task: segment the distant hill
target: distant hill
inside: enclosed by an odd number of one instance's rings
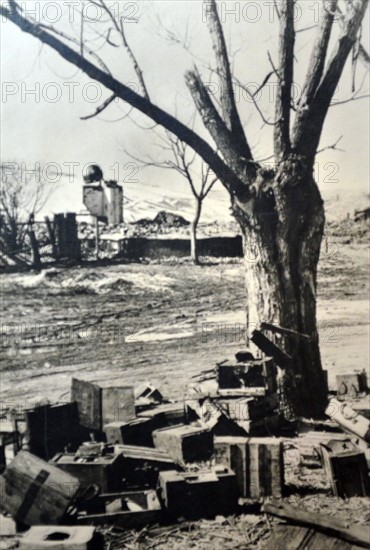
[[[173,188],[167,189],[159,183],[137,182],[129,182],[123,183],[124,191],[124,221],[130,223],[145,218],[154,219],[158,212],[163,211],[182,217],[189,221],[192,219],[194,211],[194,200],[186,182],[174,180]],[[362,190],[352,190],[350,185],[348,190],[342,186],[340,188],[327,186],[321,190],[325,203],[325,208],[328,221],[338,221],[346,218],[349,212],[351,218],[356,210],[366,208],[370,203],[369,192]],[[44,215],[53,213],[66,212],[81,212],[85,210],[82,201],[82,184],[71,183],[67,180],[60,183],[38,216],[42,220]],[[206,200],[202,214],[201,221],[205,223],[215,222],[228,224],[233,220],[230,209],[230,200],[228,194],[221,184],[217,183]]]

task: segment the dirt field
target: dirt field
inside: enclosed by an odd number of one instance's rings
[[[99,381],[108,378],[134,384],[150,379],[168,398],[181,398],[189,378],[200,370],[213,367],[215,362],[228,357],[244,346],[244,261],[214,262],[196,268],[182,260],[157,264],[125,264],[106,266],[49,269],[39,274],[9,274],[2,277],[3,320],[1,358],[1,391],[3,404],[23,404],[40,396],[54,400],[69,399],[70,380],[72,376]],[[318,313],[323,363],[328,370],[330,383],[334,385],[336,372],[369,368],[369,313],[367,297],[367,282],[369,255],[366,244],[347,244],[335,243],[322,254],[319,277]]]

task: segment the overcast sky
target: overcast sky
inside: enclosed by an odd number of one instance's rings
[[[109,94],[49,49],[8,22],[1,22],[1,49],[2,96],[1,103],[1,161],[24,161],[30,169],[39,161],[43,167],[50,162],[49,179],[53,172],[75,173],[73,178],[61,178],[58,189],[47,206],[54,211],[61,209],[78,210],[81,206],[82,166],[92,162],[100,164],[106,178],[117,178],[128,189],[150,200],[150,185],[163,189],[163,195],[176,197],[176,193],[187,193],[179,175],[168,171],[136,169],[124,151],[128,150],[137,155],[164,158],[158,145],[158,139],[152,131],[139,129],[131,119],[118,120],[129,111],[125,103],[113,104],[99,116],[84,122],[79,117],[92,114]],[[195,110],[183,79],[184,71],[196,63],[212,91],[217,91],[217,79],[210,69],[215,65],[202,0],[113,1],[109,3],[124,17],[127,36],[142,68],[152,100],[189,124]],[[364,99],[332,108],[326,122],[320,147],[330,146],[343,136],[338,146],[345,152],[327,150],[318,155],[316,175],[324,196],[332,192],[366,190],[369,183],[369,100]],[[235,74],[240,81],[254,91],[271,69],[267,52],[276,60],[276,51],[278,24],[272,1],[246,1],[242,2],[218,2]],[[244,92],[237,89],[237,103],[255,159],[264,159],[272,153],[271,127],[263,125],[259,114]],[[36,10],[37,17],[76,37],[80,28],[80,3],[67,0],[33,2],[27,0],[27,11]],[[106,45],[98,52],[116,77],[137,87],[135,75],[125,50]],[[369,94],[369,77],[358,62],[355,73],[349,61],[334,100],[351,98],[353,78],[360,96]],[[316,28],[297,33],[295,78],[297,95],[304,77]],[[299,2],[296,14],[296,30],[314,26],[318,21],[321,0],[304,0]],[[85,7],[85,35],[92,40],[92,29],[98,29],[103,37],[92,44],[98,48],[109,30],[102,13]],[[273,120],[274,81],[272,77],[259,96],[259,105],[266,116]],[[362,43],[369,49],[369,16],[367,12],[362,31]],[[180,41],[185,41],[189,51],[165,38],[165,27]],[[150,128],[150,121],[143,116],[132,114],[133,121]],[[207,137],[198,118],[194,126]],[[339,29],[339,23],[335,23],[331,47]],[[110,41],[119,44],[119,38],[111,32]],[[215,198],[225,197],[220,189],[215,191]]]

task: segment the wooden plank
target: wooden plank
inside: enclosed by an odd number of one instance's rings
[[[164,462],[171,464],[174,464],[173,460],[172,460],[167,453],[155,448],[150,448],[138,446],[128,445],[118,445],[115,447],[115,451],[121,453],[124,458],[127,458],[145,461]]]
[[[75,429],[78,424],[78,412],[76,403],[66,403],[58,405],[48,405],[35,408],[26,412],[27,431],[29,438],[29,446],[28,450],[33,454],[45,460],[49,460],[57,453],[63,451],[65,447],[75,439]]]
[[[276,364],[282,368],[286,368],[288,366],[292,364],[292,358],[287,354],[280,348],[265,336],[262,332],[258,330],[254,330],[251,337],[251,341],[256,345],[267,355],[274,358]]]
[[[266,395],[266,389],[263,387],[246,387],[244,388],[222,389],[220,388],[218,391],[218,395],[225,397],[233,397],[237,396],[246,397],[258,397]],[[198,394],[197,397],[198,399]],[[217,393],[216,396],[217,397]]]
[[[338,538],[329,536],[323,533],[313,532],[313,536],[311,537],[307,546],[307,550],[316,550],[320,549],[331,550],[353,550],[353,548],[358,549],[362,547],[356,546],[355,547],[350,543]]]
[[[126,511],[113,513],[93,514],[84,515],[80,513],[77,518],[78,525],[112,525],[127,529],[133,529],[139,527],[143,527],[155,523],[160,523],[163,518],[163,510],[145,510],[143,511],[134,512]]]
[[[122,386],[106,383],[99,383],[99,385],[102,389],[102,422],[103,426],[113,422],[128,422],[135,419],[136,415],[135,407],[134,386]]]
[[[271,537],[268,539],[263,547],[263,550],[339,550],[358,550],[362,547],[354,546],[350,543],[335,537],[329,536],[309,528],[295,525],[277,525],[274,529]]]
[[[50,524],[56,524],[66,511],[78,490],[80,485],[76,478],[65,472],[25,451],[20,451],[0,478],[1,507],[12,515],[14,519],[27,525]]]
[[[77,402],[78,406],[79,420],[81,425],[89,429],[98,430],[102,430],[101,392],[101,388],[97,385],[90,382],[84,381],[78,379],[72,378],[71,396],[71,400]]]
[[[299,510],[291,506],[276,502],[263,504],[263,511],[268,514],[274,515],[287,520],[295,524],[315,529],[326,534],[331,535],[364,548],[369,548],[369,529],[364,527],[355,525],[347,528],[343,527],[343,523],[325,515]]]
[[[306,334],[302,333],[289,329],[275,325],[274,325],[270,323],[262,322],[260,327],[264,330],[268,330],[272,332],[294,337],[301,338],[307,340],[311,340],[310,336]]]
[[[283,525],[277,525],[274,529],[271,537],[268,539],[263,547],[263,550],[307,550],[307,544],[314,533],[309,529],[301,526]],[[318,547],[314,550],[324,550],[325,547]]]

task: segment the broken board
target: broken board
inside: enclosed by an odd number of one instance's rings
[[[263,550],[316,550],[320,549],[324,550],[362,550],[361,547],[342,540],[338,538],[327,535],[306,527],[287,525],[278,525],[273,531],[272,535],[263,546]]]

